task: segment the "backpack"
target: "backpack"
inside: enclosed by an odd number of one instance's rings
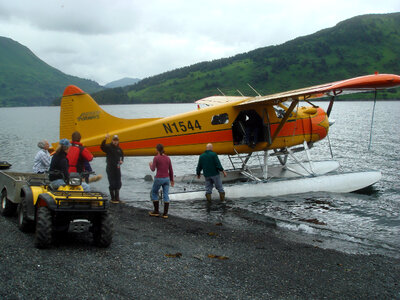
[[[74,144],[73,146],[75,147],[79,147],[79,154],[78,159],[76,165],[77,174],[78,173],[80,173],[84,171],[85,170],[84,166],[85,160],[82,156],[82,152],[84,149],[84,147],[79,145]]]

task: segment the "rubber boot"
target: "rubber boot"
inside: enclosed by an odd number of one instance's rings
[[[219,193],[220,197],[220,200],[222,203],[225,199],[225,192],[221,192]]]
[[[163,218],[165,219],[168,218],[168,212],[169,206],[169,202],[164,202],[164,211],[162,217]]]
[[[115,192],[115,200],[116,202],[120,202],[119,193],[119,189],[116,189]]]
[[[113,189],[109,188],[110,195],[111,199],[110,200],[113,204],[115,200],[115,194]]]
[[[155,217],[159,217],[159,201],[153,201],[154,210],[150,212],[149,211],[149,215]]]
[[[206,194],[206,198],[208,202],[209,201],[210,203],[211,199],[211,194]]]

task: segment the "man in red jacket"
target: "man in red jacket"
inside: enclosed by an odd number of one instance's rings
[[[80,173],[84,171],[85,171],[85,161],[89,162],[93,159],[93,155],[80,143],[81,137],[80,133],[78,131],[74,131],[72,135],[71,147],[70,147],[68,152],[67,157],[69,164],[69,173],[76,172]],[[85,186],[90,187],[87,184],[82,184],[82,187],[86,190]]]

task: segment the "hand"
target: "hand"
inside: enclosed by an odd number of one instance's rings
[[[149,162],[149,167],[152,168],[152,162]]]
[[[200,176],[202,175],[197,175],[197,178],[200,179]]]
[[[105,136],[106,141],[110,136],[108,132]]]
[[[223,171],[224,177],[227,177],[227,174],[225,170]]]
[[[171,183],[171,187],[174,187],[174,181],[169,182]]]

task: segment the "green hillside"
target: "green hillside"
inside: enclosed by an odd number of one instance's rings
[[[9,38],[0,37],[0,106],[22,106],[49,105],[53,102],[55,98],[59,98],[67,85],[72,84],[76,85],[89,92],[95,92],[103,89],[96,82],[65,74],[45,63],[32,53],[28,48]]]
[[[217,88],[227,95],[238,95],[238,90],[247,95],[256,95],[246,84],[251,84],[260,94],[269,94],[367,74],[371,74],[375,72],[400,74],[400,13],[358,16],[339,23],[335,26],[304,37],[300,37],[277,46],[269,46],[231,57],[207,62],[202,62],[147,78],[133,85],[124,87],[104,90],[96,82],[67,75],[48,65],[37,57],[26,47],[8,38],[0,37],[0,106],[21,106],[48,105],[52,103],[59,103],[60,96],[67,85],[73,84],[92,94],[97,101],[102,104],[133,103],[189,102],[219,93]],[[400,89],[380,93],[379,98],[389,99],[400,98]]]
[[[375,72],[400,74],[400,13],[358,16],[339,23],[335,26],[307,36],[297,38],[281,45],[265,47],[231,57],[207,62],[203,62],[144,79],[134,85],[123,88],[101,92],[94,95],[95,99],[102,103],[140,103],[163,102],[190,102],[212,95],[219,94],[217,87],[226,95],[239,95],[237,89],[247,95],[256,95],[248,86],[247,82],[262,94],[268,94],[374,73]],[[400,99],[400,89],[380,93],[380,98],[395,98]]]

